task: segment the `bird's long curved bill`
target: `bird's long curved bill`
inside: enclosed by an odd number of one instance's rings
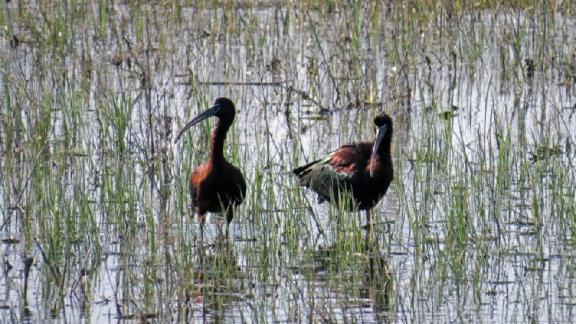
[[[220,107],[219,105],[216,105],[211,107],[207,110],[201,113],[194,118],[183,127],[178,134],[175,139],[175,142],[178,142],[182,135],[190,128],[196,124],[210,117],[215,116],[217,112]]]
[[[388,125],[384,125],[378,128],[376,138],[374,142],[370,159],[370,177],[373,177],[375,164],[376,164],[376,156],[379,148],[382,142],[382,141],[388,130]]]

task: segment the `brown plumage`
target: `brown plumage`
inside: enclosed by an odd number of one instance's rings
[[[301,185],[309,188],[318,194],[320,202],[327,201],[333,203],[340,208],[366,210],[369,226],[370,224],[370,216],[369,212],[381,199],[385,195],[394,176],[393,167],[390,153],[393,130],[393,124],[390,116],[383,114],[375,118],[374,122],[377,128],[377,135],[374,142],[363,142],[344,145],[324,157],[293,170],[294,174],[298,177]]]
[[[246,192],[246,183],[240,170],[231,164],[224,158],[223,151],[226,135],[235,117],[235,106],[229,98],[218,98],[213,106],[190,121],[179,133],[175,140],[178,141],[182,134],[192,126],[214,115],[218,120],[212,134],[209,160],[195,169],[192,173],[189,187],[194,211],[199,217],[202,225],[206,212],[225,213],[228,225],[232,220],[234,207],[242,203]]]

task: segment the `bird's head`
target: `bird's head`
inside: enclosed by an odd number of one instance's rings
[[[380,153],[389,153],[393,129],[393,124],[392,119],[389,115],[385,114],[381,114],[374,118],[374,123],[376,127],[377,131],[376,138],[373,145],[371,157],[370,176],[372,177],[374,173],[375,160],[376,156]]]
[[[216,117],[220,119],[224,124],[230,125],[235,117],[235,106],[233,102],[229,99],[224,97],[219,97],[215,102],[213,106],[198,115],[185,125],[175,138],[175,142],[177,142],[183,134],[183,133],[196,124],[210,117]]]

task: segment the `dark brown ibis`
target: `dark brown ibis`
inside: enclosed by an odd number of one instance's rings
[[[194,125],[212,116],[217,117],[217,121],[212,133],[209,160],[195,169],[191,174],[189,188],[194,212],[198,215],[202,229],[206,212],[222,213],[226,215],[227,223],[226,232],[228,232],[228,227],[233,218],[233,209],[243,201],[246,191],[246,183],[241,171],[225,159],[223,151],[225,138],[229,129],[235,118],[235,105],[229,98],[218,98],[214,105],[194,118],[182,128],[175,140],[177,142],[186,130]]]
[[[367,229],[371,227],[370,211],[381,199],[386,193],[393,178],[393,166],[390,153],[393,130],[393,124],[390,116],[384,114],[377,116],[374,120],[377,130],[376,138],[373,143],[363,142],[344,145],[324,157],[293,170],[294,174],[298,177],[301,185],[309,188],[318,194],[319,202],[328,201],[335,204],[339,208],[344,208],[350,210],[365,210],[367,217]]]

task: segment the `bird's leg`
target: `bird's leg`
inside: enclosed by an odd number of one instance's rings
[[[227,211],[226,220],[227,218],[225,233],[226,237],[225,237],[227,241],[229,237],[229,230],[230,224],[233,218],[233,208],[231,205]]]
[[[199,240],[200,242],[196,246],[200,263],[202,265],[203,265],[204,257],[204,230],[205,216],[203,215],[199,215],[200,236]]]
[[[231,206],[226,208],[223,212],[226,216],[226,223],[225,234],[223,232],[223,228],[222,230],[223,224],[223,222],[220,218],[218,221],[218,229],[219,233],[218,235],[220,239],[225,235],[224,240],[225,239],[226,241],[228,239],[229,231],[229,225],[232,219],[232,208]]]
[[[366,212],[367,223],[366,226],[366,235],[365,244],[368,249],[369,246],[372,229],[371,218],[370,209],[367,209]]]
[[[204,235],[205,220],[203,216],[201,216],[200,219],[199,223],[200,227],[200,243],[203,247]]]
[[[222,238],[224,234],[223,233],[222,226],[223,226],[222,224],[222,220],[220,219],[217,220],[218,234],[218,238],[220,239]]]
[[[371,222],[371,218],[370,209],[367,209],[366,212],[366,217],[367,221],[366,228],[368,234],[369,232],[370,234],[372,225]]]
[[[203,238],[204,234],[203,236],[204,232],[204,227],[205,225],[203,220],[201,220],[200,223],[200,237]]]

